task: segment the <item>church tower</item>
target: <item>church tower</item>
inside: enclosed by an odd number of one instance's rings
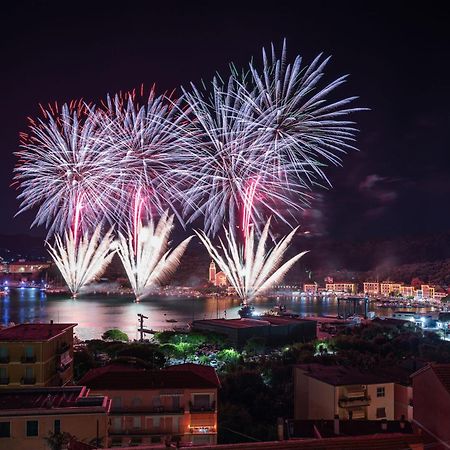
[[[209,268],[209,282],[215,285],[216,283],[216,266],[214,262],[215,261],[211,261]]]

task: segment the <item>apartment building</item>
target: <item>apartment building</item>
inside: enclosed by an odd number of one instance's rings
[[[356,283],[344,282],[336,283],[338,282],[334,283],[327,283],[325,287],[326,291],[337,293],[341,293],[356,294],[357,292],[357,287]]]
[[[35,324],[21,324],[0,330],[0,388],[9,388],[14,389],[25,387],[63,386],[73,381],[73,328],[78,324],[56,324],[51,322],[46,324],[39,323]]]
[[[183,364],[156,371],[152,371],[117,365],[111,365],[89,371],[79,383],[89,387],[93,393],[110,397],[112,401],[111,412],[111,426],[110,433],[112,447],[132,445],[159,444],[168,438],[174,441],[180,441],[187,445],[208,445],[217,443],[217,393],[220,383],[215,370],[211,367],[192,364]]]
[[[393,420],[395,412],[394,393],[394,382],[387,376],[370,373],[363,373],[353,368],[338,366],[327,366],[319,364],[303,364],[294,367],[294,419],[306,419],[310,420],[319,419],[331,420],[337,417],[342,420],[355,419],[382,420],[380,419]]]
[[[0,448],[7,450],[48,450],[49,446],[45,439],[51,433],[61,433],[66,432],[80,441],[96,443],[103,446],[108,446],[108,438],[110,400],[104,396],[89,396],[89,390],[84,387],[73,386],[69,387],[61,387],[17,389],[0,390]]]
[[[380,293],[380,283],[378,282],[364,282],[363,285],[363,290],[364,294],[369,295],[379,295]]]
[[[317,295],[318,291],[318,285],[314,283],[315,284],[304,284],[303,287],[303,292],[309,295]]]
[[[400,288],[400,294],[404,297],[414,297],[416,293],[415,288],[412,286],[406,286],[402,285]]]
[[[401,289],[402,285],[401,283],[386,282],[382,282],[380,285],[380,290],[381,294],[385,296],[389,296],[392,294],[397,295],[401,293]]]
[[[416,290],[416,298],[419,300],[423,300],[434,299],[435,295],[435,288],[431,286],[427,285],[421,285],[421,289]]]

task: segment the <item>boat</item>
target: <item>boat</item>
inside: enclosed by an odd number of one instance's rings
[[[253,314],[255,309],[253,306],[246,304],[241,304],[242,307],[238,310],[238,313],[241,318],[250,318],[255,314]]]
[[[166,322],[171,323],[176,323],[179,322],[175,319],[166,319]]]

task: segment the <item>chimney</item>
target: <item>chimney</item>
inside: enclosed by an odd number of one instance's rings
[[[336,414],[334,417],[334,430],[333,430],[335,435],[339,435],[340,433],[340,426],[339,415]]]

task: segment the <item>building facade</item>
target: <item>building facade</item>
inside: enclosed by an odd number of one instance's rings
[[[341,293],[356,294],[357,292],[357,287],[356,283],[345,282],[342,282],[338,283],[327,283],[325,287],[326,291],[332,292],[335,293]]]
[[[401,289],[402,285],[401,283],[386,282],[382,282],[380,285],[380,291],[383,296],[398,295],[401,293]]]
[[[214,445],[217,441],[217,393],[220,383],[214,369],[208,366],[200,366],[193,364],[183,364],[156,371],[152,371],[112,365],[90,371],[79,383],[90,387],[92,393],[109,396],[112,402],[111,411],[111,426],[110,430],[111,446],[116,447],[131,445],[159,444],[168,439],[182,442],[186,445]]]
[[[380,283],[378,282],[364,282],[363,285],[363,290],[364,294],[369,295],[379,295],[380,293]]]
[[[295,419],[315,420],[320,419],[331,420],[337,417],[342,420],[357,419],[379,420],[383,419],[394,420],[394,383],[388,378],[372,374],[363,374],[355,369],[338,366],[326,366],[318,364],[305,364],[294,367],[294,409]]]
[[[7,450],[48,450],[49,448],[45,438],[49,437],[49,433],[61,433],[66,432],[80,441],[97,443],[107,447],[109,443],[109,416],[110,400],[103,396],[89,396],[89,390],[84,387],[72,386],[71,387],[49,388],[34,388],[15,390],[0,390],[0,448]]]
[[[303,292],[307,294],[308,295],[317,295],[318,293],[318,285],[315,283],[311,284],[304,284],[303,287]]]
[[[73,381],[73,329],[77,324],[50,324],[21,324],[0,330],[0,387],[14,389],[25,387],[63,386]]]
[[[217,272],[216,267],[214,261],[211,261],[209,268],[209,279],[208,279],[210,283],[217,287],[228,287],[229,283],[227,278],[225,274],[221,271]]]

